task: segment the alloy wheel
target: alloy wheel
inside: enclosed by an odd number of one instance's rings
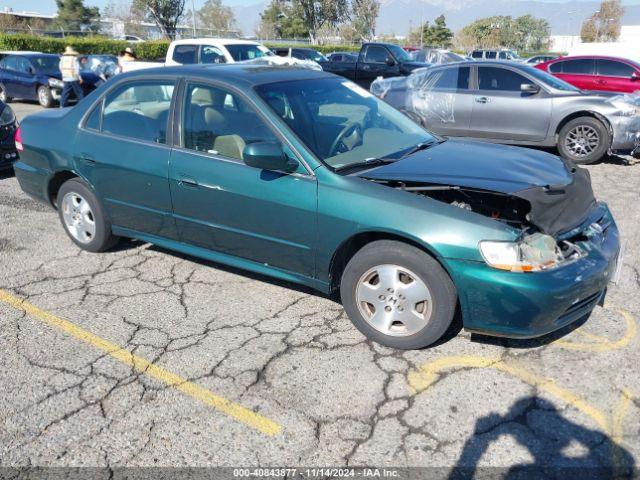
[[[598,148],[600,141],[600,137],[596,129],[588,125],[578,125],[570,130],[565,137],[565,146],[571,154],[578,158],[582,158],[587,156],[594,152]]]
[[[371,326],[385,335],[396,336],[408,336],[417,333],[427,325],[431,317],[433,306],[431,292],[423,280],[413,272],[397,265],[386,264],[373,267],[363,274],[359,280],[356,289],[356,300],[359,311],[363,317]]]
[[[71,236],[81,243],[89,243],[95,238],[96,229],[95,218],[88,202],[80,195],[74,192],[69,192],[63,197],[62,204],[62,212],[65,225]]]

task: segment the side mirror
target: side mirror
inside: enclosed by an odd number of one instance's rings
[[[636,81],[640,80],[640,76],[637,72],[633,72],[631,75],[631,81]]]
[[[218,64],[222,64],[227,63],[227,61],[225,57],[221,56],[215,58],[214,63]]]
[[[297,162],[288,158],[280,144],[273,142],[257,142],[246,145],[243,151],[243,160],[246,165],[264,170],[291,172],[297,168]]]
[[[536,94],[540,91],[540,87],[538,85],[529,83],[522,83],[520,89],[522,93],[532,94]]]
[[[394,59],[389,57],[388,56],[385,60],[386,65],[390,67],[392,67],[396,65],[396,63]]]

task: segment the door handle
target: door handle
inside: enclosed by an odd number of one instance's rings
[[[478,103],[485,104],[489,102],[489,99],[486,97],[476,97],[475,100]]]
[[[179,185],[188,188],[197,188],[199,184],[198,183],[194,178],[189,177],[185,176],[181,176],[178,182]]]
[[[364,64],[366,65],[362,65],[362,70],[371,70],[371,66]]]
[[[90,165],[94,165],[96,164],[96,160],[90,155],[86,153],[81,153],[80,156],[80,158],[85,164]]]

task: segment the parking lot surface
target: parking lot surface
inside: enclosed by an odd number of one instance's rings
[[[0,174],[0,386],[0,461],[2,466],[277,466],[502,467],[513,473],[524,464],[547,468],[630,469],[640,463],[640,290],[638,285],[640,221],[638,203],[640,168],[613,159],[589,167],[597,196],[610,204],[622,231],[625,253],[621,280],[589,318],[554,335],[536,340],[516,341],[483,337],[452,329],[446,340],[422,351],[396,351],[368,342],[352,325],[338,302],[298,287],[177,254],[141,242],[125,241],[105,255],[81,252],[66,236],[54,211],[24,196],[12,174]],[[20,119],[39,107],[17,103],[12,105]]]

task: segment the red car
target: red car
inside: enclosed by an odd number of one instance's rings
[[[604,91],[628,93],[640,90],[640,64],[628,59],[602,56],[575,56],[573,57],[562,57],[539,64],[535,67],[551,74],[581,89],[586,90]]]

